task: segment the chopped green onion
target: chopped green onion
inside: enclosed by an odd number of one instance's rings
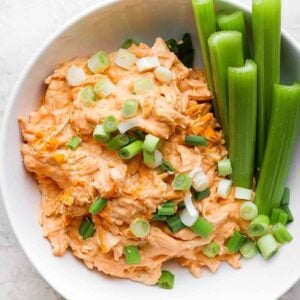
[[[72,65],[67,71],[66,74],[66,79],[68,83],[69,86],[79,86],[84,83],[84,82],[86,79],[86,75],[83,69],[80,67]]]
[[[210,196],[211,193],[209,188],[205,189],[204,191],[200,192],[195,192],[194,195],[194,199],[197,201],[202,200]]]
[[[115,58],[115,64],[120,67],[124,69],[129,70],[133,67],[136,62],[136,55],[127,50],[121,48],[118,51]]]
[[[212,34],[208,41],[209,46],[211,63],[215,89],[216,97],[221,124],[223,129],[226,142],[228,143],[229,139],[229,127],[228,90],[228,67],[240,67],[244,64],[242,40],[242,35],[240,32],[232,31],[221,31]]]
[[[128,265],[139,264],[141,261],[141,257],[138,246],[133,245],[129,245],[124,247],[124,252],[125,260]]]
[[[155,212],[152,216],[152,220],[159,221],[167,221],[167,218],[169,217],[165,216],[158,215],[157,211],[156,214]]]
[[[148,235],[150,231],[150,224],[147,220],[141,219],[135,219],[131,222],[130,226],[130,230],[135,237],[142,238]]]
[[[142,147],[143,143],[142,141],[137,140],[132,143],[122,148],[118,151],[118,153],[121,159],[125,159],[125,160],[133,158],[135,156],[142,151]]]
[[[229,253],[234,253],[238,252],[246,240],[246,236],[244,235],[240,232],[236,231],[237,232],[234,232],[232,236],[226,241],[226,247]]]
[[[93,138],[97,141],[103,143],[107,143],[109,141],[110,135],[110,134],[105,131],[103,125],[99,124],[95,127],[93,134]]]
[[[200,192],[205,191],[209,186],[210,181],[208,176],[202,171],[198,171],[200,172],[195,172],[197,173],[193,176],[192,177],[192,186],[195,191]]]
[[[88,60],[88,67],[92,73],[101,73],[105,71],[110,65],[110,61],[108,55],[103,51],[99,51]]]
[[[80,226],[79,231],[80,235],[81,235],[83,240],[85,240],[93,235],[95,231],[93,222],[87,217],[85,217]]]
[[[240,214],[242,218],[243,219],[249,221],[250,221],[257,217],[258,213],[258,211],[257,207],[253,202],[249,201],[244,201],[246,202],[243,202],[240,208]]]
[[[232,170],[231,163],[229,159],[224,159],[219,161],[218,162],[218,175],[221,176],[226,176],[232,174]]]
[[[213,80],[212,69],[209,52],[208,39],[213,33],[217,31],[217,25],[215,12],[214,7],[214,0],[193,0],[192,2],[198,34],[202,56],[208,80],[210,90],[214,95],[214,84]],[[215,97],[213,97],[213,105],[215,113],[219,120],[218,106],[216,102]]]
[[[126,49],[130,48],[133,44],[136,45],[137,45],[140,43],[138,42],[134,39],[132,38],[130,38],[126,40],[122,43],[121,48]]]
[[[273,111],[274,96],[273,95],[273,85],[280,82],[280,63],[281,29],[281,0],[252,0],[252,26],[253,38],[254,60],[256,62],[258,71],[258,102],[257,135],[256,144],[257,148],[256,159],[258,169],[262,166],[265,150],[266,143],[269,138],[268,133],[271,116],[271,111]],[[285,124],[283,120],[279,123]]]
[[[105,117],[104,121],[103,122],[103,127],[105,131],[105,132],[110,133],[115,132],[118,128],[118,122],[116,118],[112,115]]]
[[[134,119],[128,120],[128,121],[119,125],[118,128],[121,134],[125,133],[126,132],[133,128],[134,128],[140,125],[140,121],[142,120],[136,118]]]
[[[89,208],[89,212],[93,215],[97,215],[107,204],[107,200],[103,198],[99,197],[98,196]]]
[[[207,146],[208,144],[206,138],[203,136],[190,135],[185,137],[185,143],[186,145],[199,146]]]
[[[113,138],[107,143],[107,147],[108,149],[113,151],[118,150],[129,143],[129,139],[128,135],[124,134],[119,134]]]
[[[157,283],[157,284],[160,288],[167,289],[172,289],[174,284],[175,276],[170,272],[166,270],[162,270],[161,276],[160,277]]]
[[[136,63],[137,69],[139,72],[143,72],[152,70],[157,67],[161,65],[160,64],[158,57],[153,56],[151,57],[143,57],[137,60]]]
[[[79,93],[78,98],[79,96],[80,101],[82,101],[84,105],[89,105],[94,102],[96,101],[96,95],[92,86],[87,86],[83,88],[82,88]]]
[[[175,215],[171,216],[167,218],[167,224],[169,229],[174,233],[175,233],[186,227],[182,222],[178,214]]]
[[[259,237],[262,236],[267,233],[269,229],[270,221],[269,217],[265,215],[259,215],[253,219],[250,224],[248,229],[251,236],[255,237]]]
[[[286,224],[288,220],[288,215],[283,209],[279,208],[273,208],[271,215],[270,222],[271,224],[282,223],[280,224],[286,225]]]
[[[124,100],[121,111],[122,117],[127,118],[131,118],[137,115],[138,111],[138,104],[137,100],[133,99],[129,99],[125,101]]]
[[[173,74],[171,70],[163,66],[159,66],[155,68],[154,73],[156,79],[163,83],[167,83],[168,84],[173,78]]]
[[[217,195],[222,198],[226,200],[229,195],[231,190],[232,184],[232,180],[225,179],[221,179],[218,185],[217,191]]]
[[[161,164],[160,166],[161,170],[170,174],[174,174],[175,170],[176,171],[175,169],[170,162],[164,159],[163,159]]]
[[[285,187],[283,195],[281,200],[281,204],[280,205],[282,206],[287,205],[289,204],[290,196],[290,192],[289,188]]]
[[[146,135],[143,145],[143,149],[149,152],[153,152],[156,148],[157,147],[160,140],[159,138],[153,135],[149,134],[147,135]]]
[[[251,259],[253,258],[257,255],[258,251],[258,250],[254,242],[250,239],[248,239],[240,248],[240,250],[239,250],[242,256],[246,259]]]
[[[229,122],[230,126],[229,131],[229,138],[230,142],[229,149],[229,156],[232,163],[233,171],[232,178],[234,185],[245,188],[251,189],[253,185],[253,178],[255,154],[256,123],[257,111],[257,68],[255,63],[251,60],[247,60],[244,66],[239,68],[229,68],[228,71],[229,108]]]
[[[278,242],[282,244],[288,242],[292,241],[293,237],[292,236],[288,231],[285,226],[281,223],[276,223],[278,224],[273,225],[272,229],[272,233],[275,238]]]
[[[175,206],[173,201],[169,201],[165,203],[164,203],[158,207],[158,215],[161,215],[170,216],[175,214]]]
[[[204,238],[208,237],[213,231],[214,228],[212,224],[207,221],[207,220],[202,217],[198,217],[198,218],[196,221],[190,228],[193,232]]]
[[[284,205],[280,207],[282,210],[286,212],[288,216],[287,223],[293,222],[294,218],[290,210],[288,205]]]
[[[110,79],[106,78],[101,78],[97,83],[94,88],[94,92],[101,98],[104,98],[110,95],[113,91],[115,87],[115,86]]]
[[[272,108],[272,115],[264,159],[259,178],[257,188],[255,200],[257,206],[260,213],[267,214],[269,215],[274,207],[279,207],[281,202],[289,170],[292,160],[292,156],[297,139],[298,130],[300,123],[300,84],[295,84],[291,86],[275,85],[274,92],[274,96]]]
[[[73,150],[75,150],[79,147],[81,143],[81,139],[77,136],[72,136],[68,143],[67,142],[67,147]]]
[[[217,14],[217,22],[218,26],[221,31],[236,31],[241,32],[243,39],[243,47],[245,59],[250,57],[250,52],[247,38],[247,34],[245,20],[244,15],[242,11],[236,11],[232,13],[227,15],[222,12]]]
[[[251,189],[242,188],[240,187],[236,187],[235,189],[235,193],[234,198],[237,199],[246,200],[250,200],[248,201],[252,200],[252,196],[253,192]]]
[[[142,95],[150,91],[154,90],[155,86],[155,85],[152,79],[148,78],[139,78],[141,79],[137,79],[134,83],[134,91],[136,95]]]
[[[220,250],[220,246],[215,242],[214,241],[208,244],[209,245],[204,246],[203,253],[205,256],[210,257],[214,257],[218,254]]]
[[[277,242],[276,241],[274,237],[270,234],[266,234],[258,239],[257,241],[257,245],[262,255],[265,259],[269,259],[270,258],[277,252],[278,248]]]
[[[191,177],[186,174],[177,174],[175,178],[172,183],[172,186],[174,190],[188,190],[190,189],[192,184],[192,180]]]
[[[144,164],[150,168],[154,169],[161,165],[162,159],[162,155],[160,151],[156,150],[154,152],[150,152],[143,150],[143,154]]]

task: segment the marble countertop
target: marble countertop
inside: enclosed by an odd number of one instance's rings
[[[0,38],[1,42],[0,53],[0,122],[1,122],[8,97],[21,71],[33,53],[47,37],[69,19],[84,9],[96,4],[96,0],[57,0],[53,1],[45,0],[0,0]],[[0,201],[0,299],[33,300],[45,299],[50,300],[62,299],[62,297],[51,288],[42,278],[37,272],[29,261],[20,247],[9,224],[3,205],[1,198]],[[299,0],[283,0],[283,26],[300,44],[300,5]],[[281,297],[281,300],[289,300],[300,299],[300,280],[291,290]],[[239,0],[250,5],[251,0]]]

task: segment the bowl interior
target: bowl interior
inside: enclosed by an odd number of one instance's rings
[[[197,55],[196,64],[201,67],[201,59],[190,0],[129,0],[125,1],[103,1],[71,22],[45,44],[31,62],[17,85],[8,105],[3,125],[2,140],[2,150],[0,159],[2,192],[7,212],[18,239],[30,259],[38,270],[52,286],[66,298],[71,299],[95,298],[105,294],[105,299],[134,298],[140,294],[145,299],[160,297],[167,300],[200,295],[206,299],[217,299],[221,296],[225,299],[248,299],[256,297],[260,299],[272,299],[281,295],[300,276],[300,261],[297,254],[300,244],[300,224],[299,218],[289,227],[295,241],[281,249],[279,253],[268,263],[258,257],[251,262],[243,261],[241,270],[235,271],[225,265],[214,275],[205,270],[201,279],[195,279],[187,270],[179,268],[174,262],[167,266],[176,273],[175,289],[166,291],[155,287],[149,287],[126,280],[113,279],[109,277],[87,269],[69,253],[62,258],[52,257],[50,244],[43,237],[38,221],[40,206],[40,195],[32,176],[25,171],[20,153],[21,138],[17,120],[18,116],[25,116],[38,107],[39,99],[44,89],[43,80],[61,63],[77,56],[86,56],[100,49],[111,51],[119,48],[122,41],[130,36],[150,44],[152,44],[156,36],[179,39],[183,33],[188,32],[192,34]],[[300,78],[300,50],[285,34],[283,39],[282,60],[282,82],[290,82]],[[296,201],[296,196],[300,194],[300,160],[296,161],[300,154],[300,143],[298,139],[297,149],[294,158],[288,184],[291,190],[291,209],[296,216],[300,214],[300,203]],[[217,1],[218,9],[233,10],[237,8],[246,11],[248,18],[250,13],[244,7],[234,1]]]

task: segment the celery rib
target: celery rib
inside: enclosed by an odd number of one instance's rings
[[[212,34],[208,40],[211,64],[217,102],[220,119],[221,123],[224,133],[225,139],[228,144],[229,141],[229,124],[228,101],[228,67],[240,67],[244,65],[243,49],[242,42],[242,33],[235,31],[221,31]]]
[[[236,68],[229,68],[228,71],[229,107],[229,120],[230,124],[229,135],[230,140],[229,153],[233,169],[232,179],[235,186],[252,189],[253,183],[255,149],[256,127],[257,105],[257,68],[255,63],[251,60],[247,60],[244,67]]]
[[[213,95],[215,94],[214,89],[214,85],[211,67],[209,52],[208,40],[211,34],[217,31],[217,25],[215,12],[214,7],[214,0],[192,0],[193,9],[197,28],[200,46],[201,51],[204,65],[206,72],[209,86],[210,90]],[[218,120],[220,120],[219,116],[218,107],[215,99],[213,99],[214,112]]]
[[[279,83],[280,77],[280,54],[281,32],[281,0],[253,0],[252,9],[252,27],[253,35],[254,61],[256,62],[258,70],[258,109],[257,138],[256,161],[258,169],[261,167],[263,160],[272,108],[272,100],[273,84]]]
[[[298,130],[300,125],[300,84],[295,84],[291,86],[277,85],[274,86],[273,99],[273,108],[271,118],[267,144],[264,158],[258,182],[255,200],[257,206],[260,214],[265,214],[270,215],[273,208],[280,206],[292,158],[293,151],[296,143]]]
[[[223,31],[236,31],[241,32],[243,40],[243,46],[244,54],[245,58],[250,58],[250,52],[248,43],[246,27],[244,15],[242,11],[236,11],[231,14],[226,15],[222,10],[221,12],[217,14],[217,24],[219,29]]]

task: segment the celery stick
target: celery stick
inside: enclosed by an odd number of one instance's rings
[[[255,200],[257,206],[260,214],[270,214],[273,208],[280,206],[292,158],[293,151],[296,143],[298,130],[300,123],[300,84],[295,84],[291,86],[277,85],[274,86],[273,99],[273,108],[271,116],[270,126],[265,154],[258,182]]]
[[[272,108],[272,100],[273,84],[279,83],[280,79],[280,54],[281,32],[281,0],[253,0],[252,11],[252,27],[253,35],[254,61],[256,62],[258,70],[258,113],[257,136],[256,163],[259,170],[261,167],[265,150]]]
[[[244,64],[242,40],[242,33],[235,31],[221,31],[212,34],[208,40],[212,70],[215,89],[216,97],[221,124],[224,132],[225,139],[228,144],[229,141],[229,124],[228,101],[228,67],[240,67]]]
[[[213,0],[192,0],[193,9],[199,38],[200,45],[203,61],[205,68],[207,76],[209,87],[212,94],[214,94],[214,86],[211,68],[211,64],[209,54],[208,40],[211,34],[217,31],[217,26]],[[215,99],[213,99],[213,105],[215,113],[219,121],[219,116],[218,107]]]
[[[256,121],[257,111],[257,68],[255,63],[251,60],[247,60],[244,67],[234,68],[230,67],[228,70],[229,107],[229,121],[230,125],[229,134],[230,143],[229,150],[230,158],[233,169],[232,179],[235,186],[252,189],[253,185],[254,160],[255,154]]]
[[[219,29],[223,31],[238,31],[242,33],[244,54],[245,58],[250,58],[250,52],[248,42],[245,20],[244,15],[242,11],[236,11],[231,14],[226,15],[223,11],[217,14],[217,24]]]

